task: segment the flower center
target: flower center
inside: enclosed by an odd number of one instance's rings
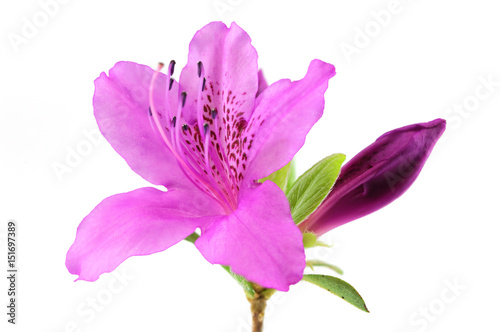
[[[197,72],[199,81],[197,97],[195,105],[196,119],[192,124],[188,123],[184,115],[187,95],[185,91],[176,96],[177,108],[176,113],[172,114],[173,89],[175,81],[172,77],[176,61],[171,61],[168,67],[167,75],[164,112],[166,116],[159,112],[154,102],[154,90],[157,79],[164,65],[160,63],[150,83],[149,96],[150,105],[149,114],[150,122],[154,131],[157,132],[177,161],[184,173],[191,182],[203,192],[215,200],[229,213],[237,208],[237,199],[239,191],[239,184],[243,178],[242,172],[238,172],[237,168],[240,164],[243,143],[242,132],[247,126],[246,120],[239,114],[236,119],[232,116],[233,123],[231,129],[229,125],[229,111],[224,104],[223,113],[219,112],[216,107],[212,108],[203,102],[204,93],[207,83],[203,63],[198,61]],[[205,99],[211,103],[215,96],[212,90],[212,98],[206,94]],[[246,156],[243,152],[243,162],[241,166],[245,169]],[[231,90],[227,96],[229,102]],[[223,117],[226,112],[227,120]],[[213,82],[210,87],[213,91]],[[230,142],[226,136],[230,136]]]

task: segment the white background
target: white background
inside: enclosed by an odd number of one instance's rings
[[[0,331],[249,331],[249,306],[239,286],[218,267],[209,265],[190,243],[182,243],[160,254],[129,259],[116,270],[123,276],[105,275],[95,283],[75,282],[63,264],[80,220],[105,197],[149,185],[131,170],[104,140],[92,144],[91,152],[59,179],[53,168],[55,162],[64,164],[70,150],[88,141],[83,132],[97,129],[92,111],[93,80],[119,60],[129,60],[154,66],[159,61],[177,60],[179,70],[187,59],[188,43],[196,31],[211,20],[235,21],[249,33],[259,54],[259,63],[271,83],[281,78],[301,79],[311,59],[318,58],[336,65],[337,73],[327,90],[325,115],[311,132],[297,158],[300,173],[326,155],[343,151],[349,159],[384,132],[405,125],[444,117],[449,119],[446,140],[439,142],[416,183],[402,198],[381,211],[330,232],[326,237],[337,246],[309,253],[338,265],[346,271],[342,278],[354,285],[363,296],[371,313],[364,313],[314,285],[301,283],[269,304],[265,331],[498,331],[499,288],[498,245],[499,128],[500,83],[499,8],[493,0],[461,1],[401,0],[395,14],[381,26],[372,15],[391,7],[389,0],[335,1],[272,1],[231,0],[183,1],[65,1],[45,23],[39,1],[2,1],[0,11],[1,36],[0,89],[0,196],[0,265],[5,272],[5,236],[7,219],[15,219],[19,226],[18,326],[6,324],[7,282],[3,276],[0,283]],[[23,37],[23,26],[34,21],[41,27],[16,48],[8,38]],[[481,81],[489,78],[497,84],[488,91]],[[357,47],[357,53],[346,56],[341,47]],[[367,29],[371,37],[362,41],[358,31]],[[452,107],[466,103],[467,109],[460,114]],[[449,283],[459,283],[460,289],[450,289]],[[88,305],[96,297],[98,310]],[[430,311],[426,319],[420,311]]]

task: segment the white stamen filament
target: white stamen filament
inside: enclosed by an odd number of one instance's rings
[[[172,60],[169,65],[167,72],[166,86],[165,97],[165,108],[167,116],[168,119],[172,119],[172,115],[170,113],[170,92],[169,94],[170,88],[170,83],[171,75],[173,72],[175,64],[175,60]]]
[[[181,126],[179,122],[179,125],[174,128],[173,127],[174,133],[174,143],[179,152],[180,150],[181,152],[180,143],[180,132]],[[186,94],[184,91],[182,94],[181,92],[181,97],[179,98],[177,111],[176,115],[177,119],[181,119],[182,110],[184,101],[185,103]],[[181,157],[184,159],[184,156]]]
[[[208,153],[210,157],[214,163],[217,172],[219,172],[220,178],[222,178],[224,185],[227,189],[231,188],[231,185],[220,160],[216,154],[215,150],[213,148],[209,148]],[[233,208],[237,207],[236,197],[226,190],[226,191],[223,192],[228,201]]]
[[[202,176],[195,171],[187,164],[185,159],[179,155],[178,151],[173,147],[167,137],[165,132],[162,127],[156,110],[154,104],[154,98],[153,93],[154,89],[154,85],[159,74],[164,65],[161,63],[159,63],[158,67],[152,78],[150,85],[149,94],[149,100],[153,119],[158,131],[166,145],[178,161],[183,172],[189,172],[192,176],[186,175],[202,192],[207,192],[199,187],[194,179],[200,182],[223,208],[227,213],[231,213],[231,208],[227,204],[227,203],[218,193],[214,191],[213,187],[211,186],[203,180]],[[178,115],[182,107],[182,101],[178,101],[181,105],[178,109]],[[180,127],[180,123],[179,123],[176,126],[176,134],[178,135],[178,127]],[[177,119],[178,123],[180,120],[180,115]]]
[[[170,85],[171,77],[174,71],[175,64],[175,60],[171,60],[168,68],[167,75],[166,85],[165,98],[165,108],[167,116],[167,124],[170,119],[172,119],[172,115],[170,112]],[[170,131],[171,141],[173,141],[174,136],[173,131],[171,128]]]
[[[200,132],[201,137],[203,138],[205,137],[203,127],[203,107],[202,96],[204,81],[204,67],[202,62],[200,61],[198,64],[199,87],[198,91],[197,108],[197,119],[198,125]]]

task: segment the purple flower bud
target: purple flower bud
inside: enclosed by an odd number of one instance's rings
[[[446,121],[441,118],[430,122],[410,125],[389,132],[383,135],[353,158],[342,168],[341,173],[331,192],[318,209],[306,220],[298,226],[304,232],[313,232],[319,236],[336,227],[374,212],[387,205],[402,195],[416,179],[437,141],[444,131],[446,126]]]

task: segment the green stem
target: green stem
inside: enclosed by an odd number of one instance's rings
[[[252,332],[263,332],[263,327],[265,311],[267,302],[267,297],[260,292],[256,291],[254,298],[250,300],[251,305],[252,321]]]
[[[260,286],[250,282],[241,276],[235,274],[226,266],[221,266],[244,288],[247,298],[251,304],[252,322],[253,327],[251,332],[262,332],[265,312],[267,301],[277,290],[264,288]],[[194,244],[199,237],[198,233],[193,233],[185,239],[185,240]]]
[[[196,240],[200,237],[197,233],[192,233],[192,234],[188,236],[185,240],[194,244]]]
[[[221,265],[221,267],[229,273],[240,285],[244,289],[246,296],[250,299],[254,297],[255,293],[251,283],[243,277],[232,272],[230,268],[231,267]],[[194,234],[189,235],[185,240],[194,244],[196,240],[201,236],[196,233],[192,233]]]

